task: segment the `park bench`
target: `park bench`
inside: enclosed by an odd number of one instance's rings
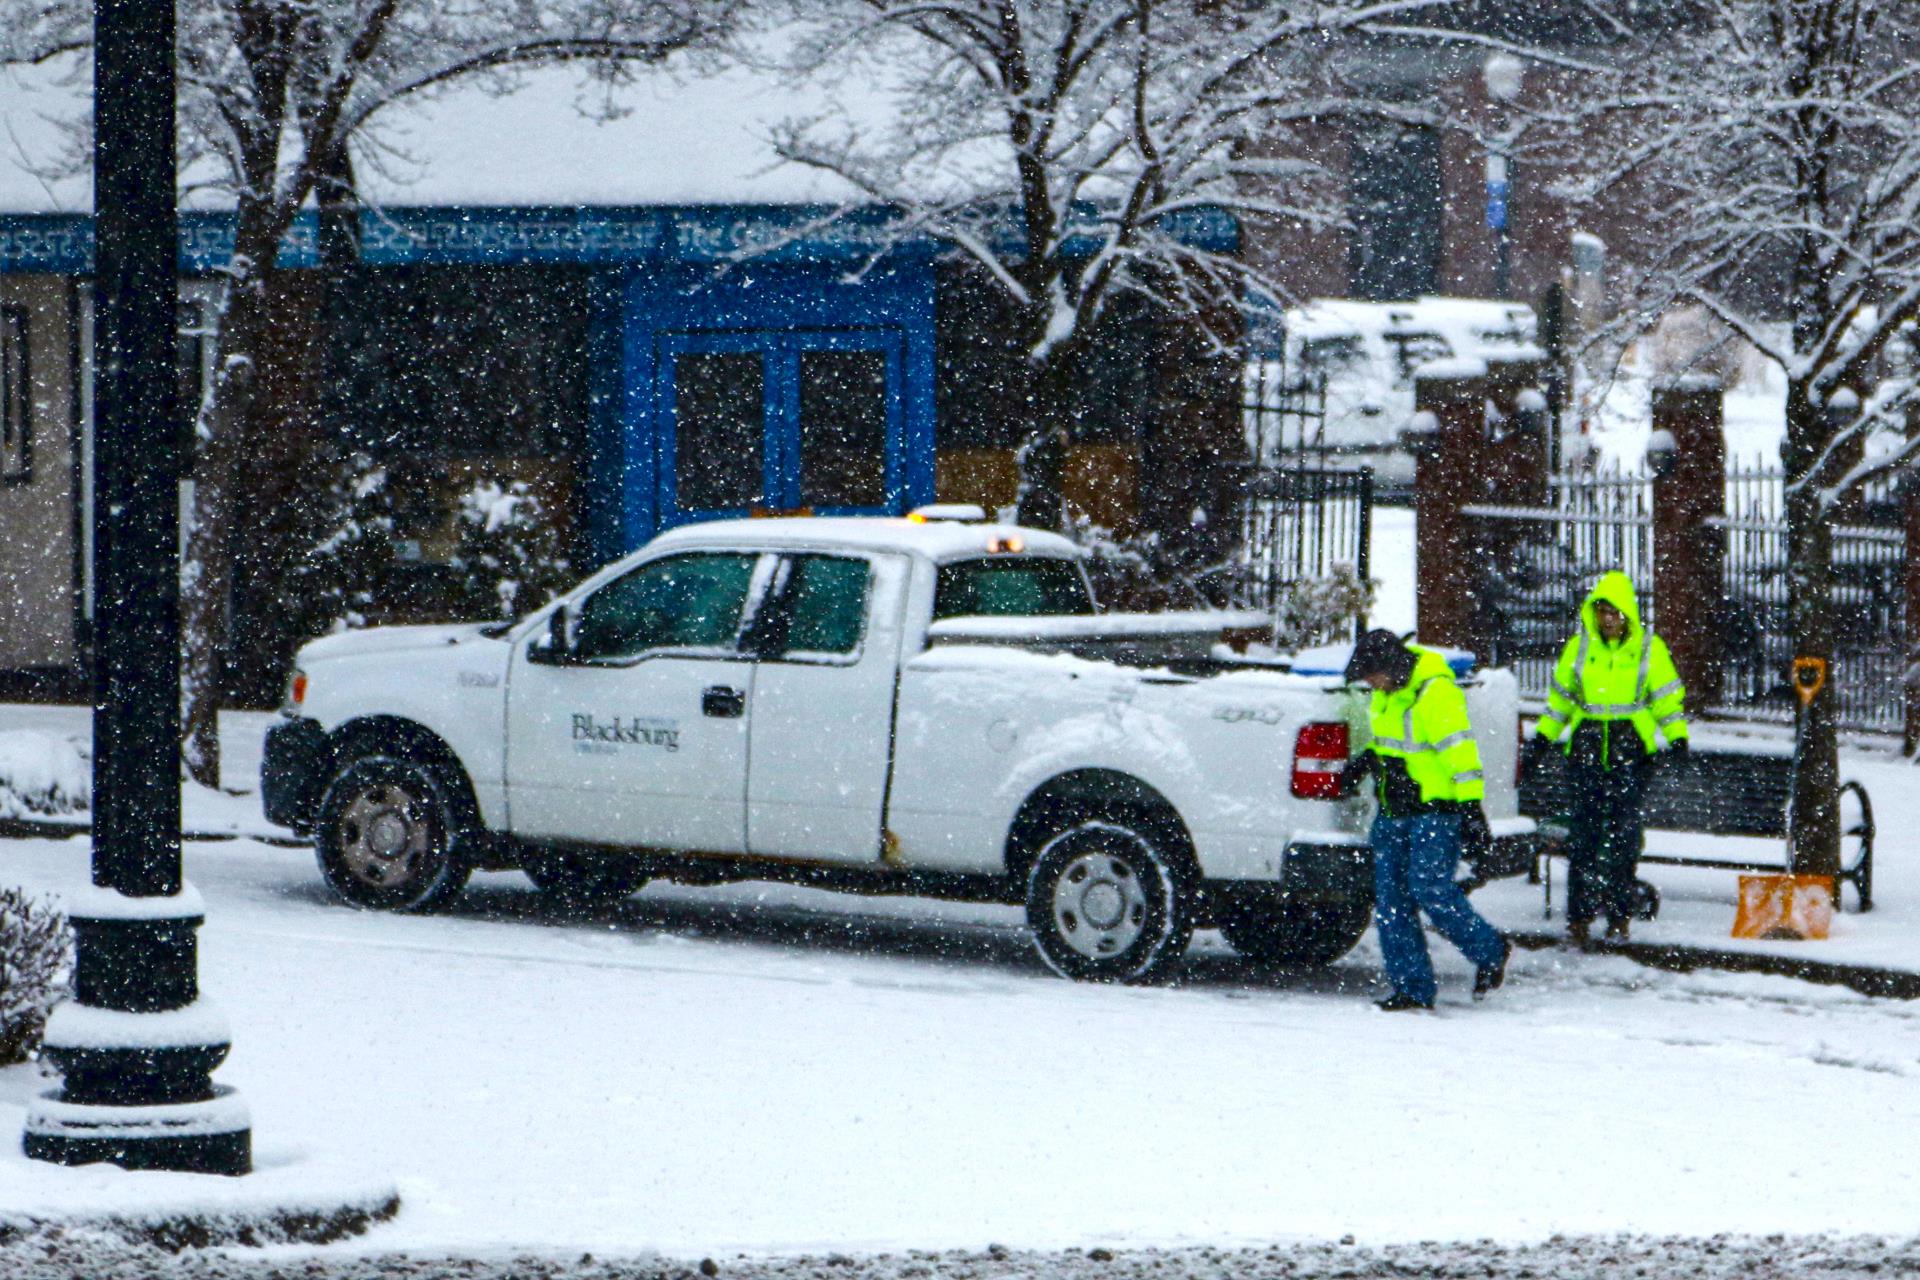
[[[1656,765],[1644,801],[1646,844],[1641,863],[1779,873],[1786,871],[1787,808],[1792,778],[1791,755],[1765,751],[1738,751],[1697,747],[1678,759],[1661,759]],[[1520,812],[1538,820],[1546,837],[1530,875],[1543,881],[1549,911],[1552,894],[1551,856],[1559,851],[1550,829],[1573,810],[1569,770],[1559,752],[1553,752],[1523,780],[1520,791]],[[1860,912],[1872,909],[1874,820],[1869,794],[1859,782],[1848,780],[1841,787],[1842,865],[1836,886],[1852,884]],[[1673,832],[1780,839],[1780,855],[1763,860],[1744,855],[1751,850],[1730,851],[1727,857],[1696,853],[1683,855],[1662,848],[1663,837]],[[1657,911],[1656,894],[1650,904]]]

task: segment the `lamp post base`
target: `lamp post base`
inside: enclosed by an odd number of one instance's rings
[[[230,1052],[227,1021],[217,1008],[198,998],[196,933],[205,911],[197,893],[186,885],[175,895],[132,897],[98,888],[69,893],[67,906],[75,937],[74,1000],[58,1005],[48,1019],[43,1042],[44,1057],[62,1075],[62,1087],[34,1100],[26,1117],[23,1150],[28,1157],[69,1165],[108,1162],[125,1168],[239,1175],[252,1171],[250,1118],[245,1104],[230,1087],[213,1084],[211,1074]]]
[[[107,1162],[131,1170],[158,1170],[238,1176],[251,1172],[251,1132],[248,1108],[231,1088],[217,1085],[206,1101],[156,1105],[104,1105],[66,1101],[57,1090],[42,1095],[29,1106],[22,1149],[29,1158],[69,1165]]]

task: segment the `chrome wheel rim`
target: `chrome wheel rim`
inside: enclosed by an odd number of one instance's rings
[[[1145,931],[1148,906],[1146,893],[1134,865],[1127,859],[1105,851],[1077,856],[1064,867],[1055,882],[1052,895],[1052,912],[1057,935],[1070,950],[1089,959],[1104,960],[1123,954],[1137,942]]]
[[[339,849],[342,863],[351,877],[375,888],[393,888],[413,874],[420,858],[430,849],[431,825],[426,801],[404,787],[379,782],[359,789],[341,811]]]

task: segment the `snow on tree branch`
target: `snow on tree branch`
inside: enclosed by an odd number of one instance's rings
[[[1912,0],[1713,0],[1698,6],[1685,32],[1631,35],[1563,101],[1536,113],[1582,172],[1572,194],[1627,202],[1646,223],[1646,233],[1625,249],[1639,273],[1634,294],[1617,327],[1624,332],[1647,326],[1673,306],[1698,305],[1782,367],[1789,383],[1786,462],[1795,489],[1819,490],[1830,505],[1912,452],[1880,445],[1863,455],[1875,434],[1905,435],[1903,416],[1912,401],[1908,388],[1914,349],[1900,338],[1920,316],[1920,115],[1912,110],[1911,91],[1920,44],[1920,4]],[[1845,394],[1870,406],[1846,423],[1830,407]]]
[[[858,111],[827,111],[783,122],[772,140],[783,159],[836,174],[871,202],[898,210],[891,241],[932,238],[972,261],[1027,314],[1027,349],[1039,360],[1097,319],[1111,293],[1131,290],[1172,297],[1161,276],[1191,272],[1220,283],[1237,276],[1195,243],[1181,217],[1221,211],[1248,220],[1334,221],[1340,214],[1317,166],[1288,154],[1287,130],[1355,111],[1430,120],[1430,114],[1345,93],[1325,57],[1337,36],[1442,6],[1439,0],[1348,1],[1307,10],[1213,5],[1195,0],[851,0],[832,9],[807,8],[778,64],[793,76],[834,81],[842,95],[880,95],[889,104],[890,124],[882,131],[861,131]]]

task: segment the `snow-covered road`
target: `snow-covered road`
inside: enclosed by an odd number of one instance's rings
[[[1912,1232],[1920,1223],[1920,1177],[1907,1152],[1920,1122],[1920,1007],[1777,979],[1655,973],[1615,960],[1553,952],[1518,956],[1509,986],[1482,1007],[1465,1002],[1466,967],[1442,945],[1443,1005],[1438,1015],[1379,1015],[1367,999],[1379,981],[1371,943],[1327,973],[1259,976],[1206,937],[1173,988],[1080,987],[1044,975],[1010,909],[842,898],[787,888],[652,889],[586,922],[557,917],[518,875],[482,876],[453,914],[416,918],[357,913],[329,902],[306,853],[237,841],[188,846],[188,872],[210,902],[202,961],[205,986],[233,1017],[235,1053],[219,1074],[252,1105],[262,1186],[319,1177],[387,1179],[402,1191],[402,1215],[347,1251],[532,1249],[682,1256],[942,1248],[1262,1244],[1290,1240],[1541,1239],[1555,1232]],[[31,1165],[8,1138],[0,1148],[0,1207],[123,1201],[133,1174]],[[85,879],[86,845],[78,840],[0,845],[0,880],[50,891]],[[17,1134],[31,1071],[0,1071],[0,1135]],[[186,1178],[172,1193],[189,1203],[206,1183]]]

